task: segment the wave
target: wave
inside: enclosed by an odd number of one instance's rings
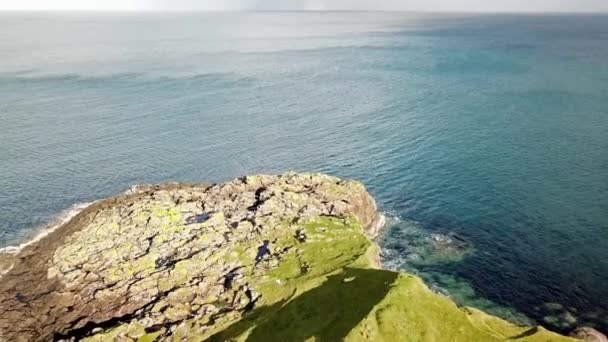
[[[380,214],[384,217],[385,221],[385,223],[384,227],[388,227],[399,223],[403,220],[401,218],[398,214],[391,211],[382,211]]]
[[[38,232],[30,239],[16,246],[9,246],[0,248],[0,257],[4,254],[16,254],[25,248],[39,241],[65,224],[85,209],[98,201],[93,201],[91,202],[87,202],[74,204],[69,208],[59,213],[52,222],[46,225],[41,229],[37,229]]]
[[[256,78],[243,75],[233,71],[226,71],[223,67],[218,70],[209,70],[209,63],[202,62],[188,67],[177,67],[168,64],[166,68],[157,68],[143,67],[135,72],[131,68],[119,70],[114,69],[101,71],[91,67],[76,71],[72,69],[62,71],[39,68],[29,68],[25,69],[0,71],[0,79],[5,81],[28,82],[71,82],[94,81],[112,81],[148,80],[152,81],[159,80],[173,81],[178,80],[187,80],[194,81],[198,80],[211,81],[219,79],[234,79],[244,81],[258,80]],[[367,43],[369,44],[333,44],[294,48],[290,47],[268,50],[241,50],[231,49],[193,53],[184,62],[192,60],[203,60],[207,58],[224,60],[229,58],[233,58],[240,63],[247,63],[256,58],[268,58],[272,56],[282,56],[288,58],[305,54],[322,56],[326,54],[333,54],[343,52],[366,51],[397,52],[414,47],[408,44]]]
[[[199,81],[212,82],[220,80],[254,81],[257,79],[234,72],[197,72],[196,70],[188,71],[175,71],[171,73],[158,73],[146,71],[134,72],[93,73],[88,73],[70,72],[66,73],[56,72],[32,71],[27,71],[13,72],[0,72],[0,79],[7,81],[26,82],[84,82],[105,81],[138,81],[142,82],[153,81],[163,81],[168,82],[184,80],[191,81]]]

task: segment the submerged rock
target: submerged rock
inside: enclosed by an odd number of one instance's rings
[[[464,254],[471,248],[470,244],[463,238],[454,233],[444,234],[433,233],[428,237],[433,247],[438,254],[451,254],[455,255]]]
[[[395,224],[389,225],[386,231],[382,236],[383,253],[382,257],[386,266],[392,269],[408,269],[413,266],[419,266],[423,265],[427,266],[458,262],[473,254],[475,250],[473,246],[468,240],[453,232],[442,233],[432,232],[422,228],[418,223],[411,221],[399,221]]]
[[[528,331],[473,309],[462,310],[446,298],[433,294],[417,277],[377,269],[378,249],[369,239],[378,233],[381,223],[374,201],[361,183],[318,174],[290,174],[274,176],[249,176],[219,185],[191,184],[171,184],[138,187],[121,196],[97,202],[35,244],[31,244],[9,259],[12,268],[6,270],[0,285],[0,341],[94,340],[143,341],[166,340],[183,341],[248,339],[254,341],[300,341],[312,338],[324,340],[417,340],[484,341],[505,340]],[[559,341],[569,339],[539,328],[525,336],[526,340]]]

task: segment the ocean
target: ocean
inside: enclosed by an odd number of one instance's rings
[[[460,304],[478,307],[516,322],[538,323],[562,333],[584,324],[608,331],[608,15],[501,15],[334,12],[184,13],[32,13],[6,12],[0,14],[0,248],[21,243],[74,206],[120,193],[136,184],[169,181],[225,181],[245,174],[314,171],[363,180],[386,216],[388,225],[380,239],[385,267],[417,273],[436,291],[449,295]],[[445,249],[436,241],[461,240],[460,248]]]

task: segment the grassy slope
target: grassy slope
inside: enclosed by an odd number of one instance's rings
[[[322,218],[305,225],[310,241],[284,257],[278,268],[270,270],[268,275],[258,279],[252,274],[255,286],[262,295],[257,308],[239,320],[235,317],[218,321],[217,328],[212,332],[198,337],[218,341],[234,340],[239,341],[334,341],[344,339],[348,341],[372,340],[377,341],[499,341],[511,340],[524,341],[574,341],[539,327],[519,327],[500,319],[471,308],[459,308],[447,298],[433,293],[418,277],[383,270],[373,269],[366,253],[372,244],[361,232],[360,228],[354,220],[344,222],[331,218]],[[304,262],[308,266],[308,273],[302,273],[301,267]]]

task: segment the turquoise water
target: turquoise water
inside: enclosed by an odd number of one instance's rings
[[[562,332],[586,323],[608,331],[608,28],[608,16],[520,16],[428,15],[397,13],[271,13],[179,14],[3,13],[0,18],[0,247],[20,242],[70,206],[119,193],[134,184],[164,181],[227,180],[244,174],[308,169],[364,180],[391,222],[380,241],[386,266],[419,273],[435,290],[448,293],[461,303],[475,305],[519,322],[535,321]],[[441,257],[429,244],[431,234],[453,234],[467,242],[467,252]]]

